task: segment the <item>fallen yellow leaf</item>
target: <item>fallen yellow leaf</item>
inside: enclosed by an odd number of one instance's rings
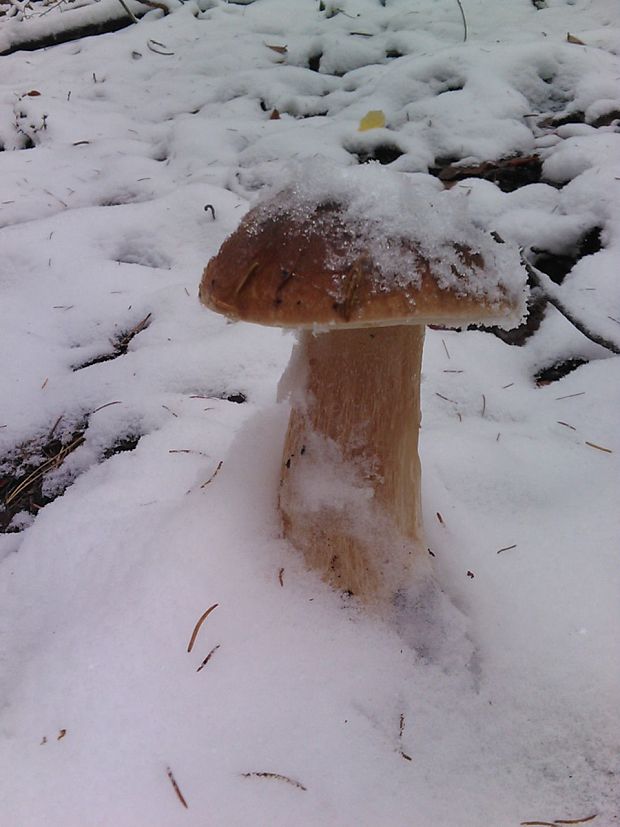
[[[384,128],[386,124],[385,113],[381,110],[370,110],[360,121],[358,131],[362,132],[377,128]]]

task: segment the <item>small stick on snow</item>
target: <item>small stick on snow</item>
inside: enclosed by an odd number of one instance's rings
[[[556,827],[555,822],[537,821],[530,821],[526,822],[520,822],[521,827]]]
[[[437,392],[435,392],[435,395],[444,400],[449,402],[453,404],[457,404],[455,401],[448,398]]]
[[[436,516],[440,524],[444,525],[445,524],[442,516],[440,513],[441,512],[436,512]]]
[[[213,655],[220,647],[220,644],[217,644],[208,654],[201,664],[197,669],[196,672],[199,672],[206,666]]]
[[[609,453],[613,453],[613,451],[612,450],[596,444],[585,440],[585,444],[591,447],[604,452]]]
[[[565,820],[555,820],[554,824],[558,825],[565,824],[563,825],[580,824],[590,822],[596,818],[598,814],[594,814],[584,818],[579,819]]]
[[[167,406],[163,404],[160,406],[165,409],[172,415],[177,418],[178,418],[178,414],[172,410],[172,409]]]
[[[620,346],[591,330],[566,307],[560,296],[560,291],[547,275],[532,265],[527,259],[522,248],[521,253],[521,260],[532,282],[544,293],[544,297],[581,333],[587,338],[614,353],[620,353]]]
[[[498,550],[496,553],[499,554],[505,551],[515,549],[517,546],[517,544],[514,544],[507,547],[504,547]]]
[[[451,357],[446,344],[445,340],[442,337],[442,343],[448,359],[452,358]]]
[[[247,772],[241,774],[243,778],[257,777],[283,781],[296,787],[306,792],[307,788],[302,783],[282,774],[270,772]]]
[[[188,805],[176,781],[170,767],[167,767],[167,774],[169,778],[175,792],[179,800],[184,807],[188,810]]]
[[[201,626],[212,611],[220,605],[217,603],[209,607],[198,620],[191,635],[187,650],[188,653],[191,653],[193,647]]]
[[[283,567],[279,569],[278,576],[278,580],[281,587],[285,586],[284,585],[283,577],[284,571],[284,567]]]
[[[133,23],[139,23],[138,19],[128,6],[126,4],[123,0],[119,0],[120,3],[129,16]]]
[[[482,394],[482,405],[481,416],[484,417],[486,409],[486,398],[484,394]]]
[[[404,732],[405,726],[405,716],[402,712],[400,716],[399,729],[399,741],[402,741],[402,737]],[[399,753],[405,760],[412,761],[412,757],[407,754],[403,750],[401,745],[398,750]]]
[[[501,387],[503,388],[501,389],[506,389],[511,387],[514,386],[514,382],[513,382]]]
[[[464,29],[464,35],[463,42],[466,42],[468,37],[468,30],[467,23],[464,11],[461,0],[456,0],[460,11],[463,23]]]
[[[203,207],[205,212],[210,211],[212,218],[213,221],[217,220],[216,219],[216,215],[214,207],[212,204],[207,204]]]

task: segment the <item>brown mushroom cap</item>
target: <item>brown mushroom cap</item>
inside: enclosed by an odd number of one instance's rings
[[[350,222],[345,206],[334,201],[308,205],[308,209],[285,209],[281,193],[251,210],[206,267],[200,288],[200,300],[213,310],[234,319],[274,326],[301,328],[360,327],[409,323],[420,324],[517,323],[523,312],[523,288],[510,292],[500,271],[507,255],[495,255],[495,248],[503,247],[484,233],[484,253],[460,242],[450,245],[448,265],[422,253],[416,238],[404,238],[402,232],[393,238],[385,237],[381,243],[393,262],[396,257],[402,259],[403,277],[387,277],[380,257],[367,241],[364,221]],[[472,235],[477,241],[483,233],[472,226]],[[516,268],[513,256],[509,266]]]

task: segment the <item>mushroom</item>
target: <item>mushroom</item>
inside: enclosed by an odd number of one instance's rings
[[[368,211],[367,180],[357,181],[348,173],[345,185],[318,187],[299,183],[271,196],[252,209],[206,267],[200,289],[201,302],[232,319],[297,329],[297,342],[280,387],[280,396],[289,396],[291,411],[283,452],[279,499],[284,535],[329,583],[370,603],[390,603],[430,566],[422,530],[418,444],[422,348],[426,323],[455,326],[479,323],[508,325],[517,323],[523,314],[525,281],[517,253],[472,225],[460,201],[447,201],[448,194],[424,188],[420,194],[407,182],[411,195],[391,178],[387,183],[393,204]],[[423,218],[410,214],[412,205]]]

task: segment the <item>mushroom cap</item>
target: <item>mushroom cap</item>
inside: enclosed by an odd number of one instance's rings
[[[211,309],[237,320],[291,328],[363,327],[409,323],[459,325],[482,322],[510,327],[519,322],[524,310],[524,278],[519,273],[515,287],[505,275],[505,269],[521,270],[515,251],[469,224],[468,233],[476,246],[451,241],[427,251],[415,233],[416,220],[409,221],[413,228],[409,236],[403,233],[402,224],[392,236],[389,227],[381,228],[373,217],[351,217],[347,204],[332,200],[306,203],[285,190],[252,209],[206,267],[200,288],[200,300]]]

